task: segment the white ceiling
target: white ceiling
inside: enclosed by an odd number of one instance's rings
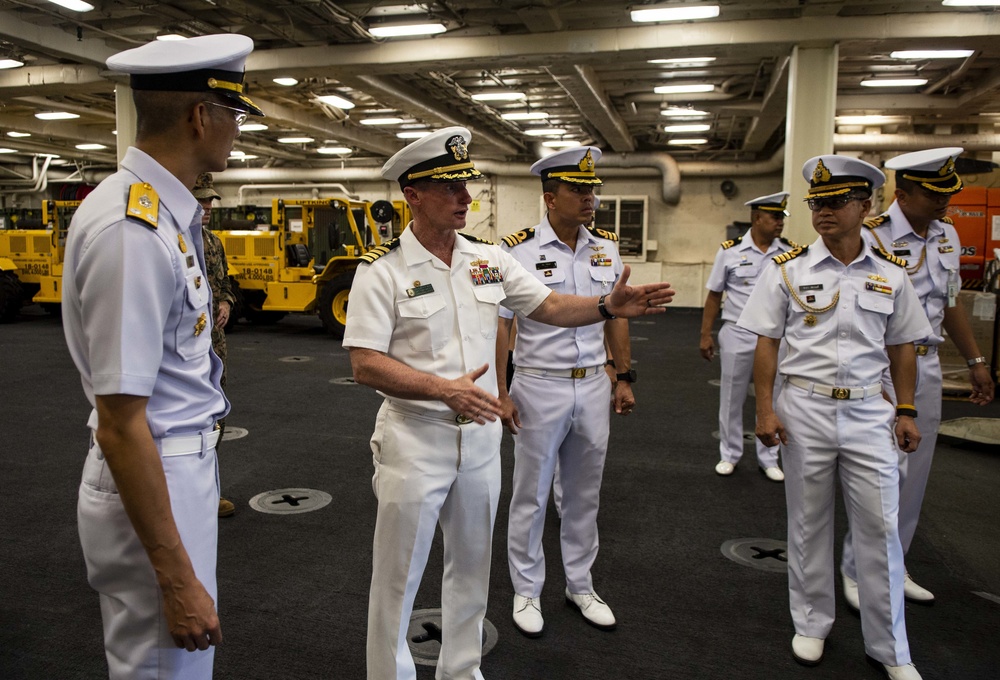
[[[90,0],[97,8],[85,13],[70,12],[44,0],[0,0],[0,59],[7,52],[25,61],[25,67],[0,71],[0,146],[26,153],[53,153],[81,165],[114,164],[114,85],[102,67],[107,56],[169,32],[190,36],[233,31],[251,36],[257,45],[247,64],[248,93],[266,112],[267,131],[243,133],[235,147],[258,158],[233,164],[254,167],[318,167],[378,163],[406,143],[395,136],[402,126],[362,126],[359,121],[372,115],[401,117],[411,125],[464,125],[473,130],[475,157],[525,161],[538,157],[540,138],[524,134],[539,123],[502,120],[504,111],[543,110],[550,115],[543,125],[566,129],[565,137],[617,152],[666,151],[680,159],[746,162],[772,157],[783,141],[789,58],[794,45],[839,45],[838,114],[882,114],[891,117],[877,128],[839,127],[838,132],[877,132],[922,135],[993,133],[1000,116],[1000,9],[942,7],[940,0],[720,0],[720,18],[679,24],[634,24],[627,10],[643,4],[595,0],[447,0],[423,3],[310,0],[180,0],[168,2]],[[668,106],[689,106],[709,112],[709,132],[704,146],[668,146],[667,119],[659,112]],[[429,17],[442,21],[449,29],[438,37],[378,40],[367,31],[376,22]],[[899,60],[889,58],[890,50],[933,48],[976,50],[969,59]],[[888,91],[859,86],[866,77],[918,77],[929,80],[925,86]],[[504,104],[476,102],[469,95],[502,85],[528,94],[526,101]],[[693,82],[714,83],[716,91],[705,95],[658,95],[652,91],[656,85]],[[647,63],[651,58],[716,57],[700,67]],[[349,111],[316,104],[315,95],[337,94],[357,103]],[[43,110],[67,110],[81,115],[71,122],[45,122],[33,116]],[[315,148],[338,144],[353,149],[346,156],[323,156]],[[313,143],[289,145],[276,142],[284,136],[312,136]],[[105,151],[79,151],[73,147],[83,141],[106,144]],[[293,88],[271,82],[278,75],[299,79]],[[2,154],[0,162],[25,163],[24,154]],[[30,137],[10,138],[9,131],[30,133]]]

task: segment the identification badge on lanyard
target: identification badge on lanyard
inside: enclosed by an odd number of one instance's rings
[[[957,303],[957,299],[960,288],[959,271],[953,269],[948,271],[947,296],[947,306],[951,308],[955,307]]]

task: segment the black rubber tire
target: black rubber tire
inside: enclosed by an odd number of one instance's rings
[[[244,304],[243,315],[251,324],[258,325],[270,325],[278,322],[286,316],[288,312],[272,311],[265,311],[261,308],[265,300],[264,293],[260,291],[244,291],[243,296]]]
[[[20,282],[15,274],[9,271],[0,272],[0,323],[13,323],[18,319],[24,298],[24,294]]]
[[[342,339],[344,335],[349,294],[352,285],[355,272],[351,270],[338,276],[330,281],[324,284],[319,296],[319,315],[325,329],[332,336]]]

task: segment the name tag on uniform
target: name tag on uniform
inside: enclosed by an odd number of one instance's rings
[[[819,291],[823,290],[823,284],[809,284],[805,285],[800,285],[799,288],[800,292],[809,291],[816,290],[814,291]]]
[[[557,267],[557,262],[553,261],[545,261],[536,263],[536,270],[543,270],[552,269]],[[547,275],[551,275],[549,272]]]
[[[894,254],[898,256],[909,256],[911,255],[911,251],[907,249],[903,249],[905,250],[894,250],[893,253]]]
[[[414,288],[407,289],[407,295],[412,298],[432,293],[434,289],[432,284],[422,284],[418,281],[414,281]]]
[[[892,288],[887,285],[870,281],[865,282],[865,289],[869,291],[873,291],[879,293],[887,295],[892,295]]]

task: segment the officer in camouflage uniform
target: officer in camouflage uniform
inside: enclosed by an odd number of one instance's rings
[[[228,273],[228,265],[222,241],[209,228],[213,200],[222,198],[214,189],[212,174],[206,173],[199,176],[193,189],[193,194],[203,208],[202,229],[207,276],[212,293],[214,323],[211,331],[213,349],[222,362],[221,388],[225,389],[227,374],[227,347],[225,329],[236,301]],[[229,517],[235,513],[235,504],[224,498],[220,498],[219,517]],[[225,428],[225,417],[217,422],[221,431],[219,442],[220,446]]]

